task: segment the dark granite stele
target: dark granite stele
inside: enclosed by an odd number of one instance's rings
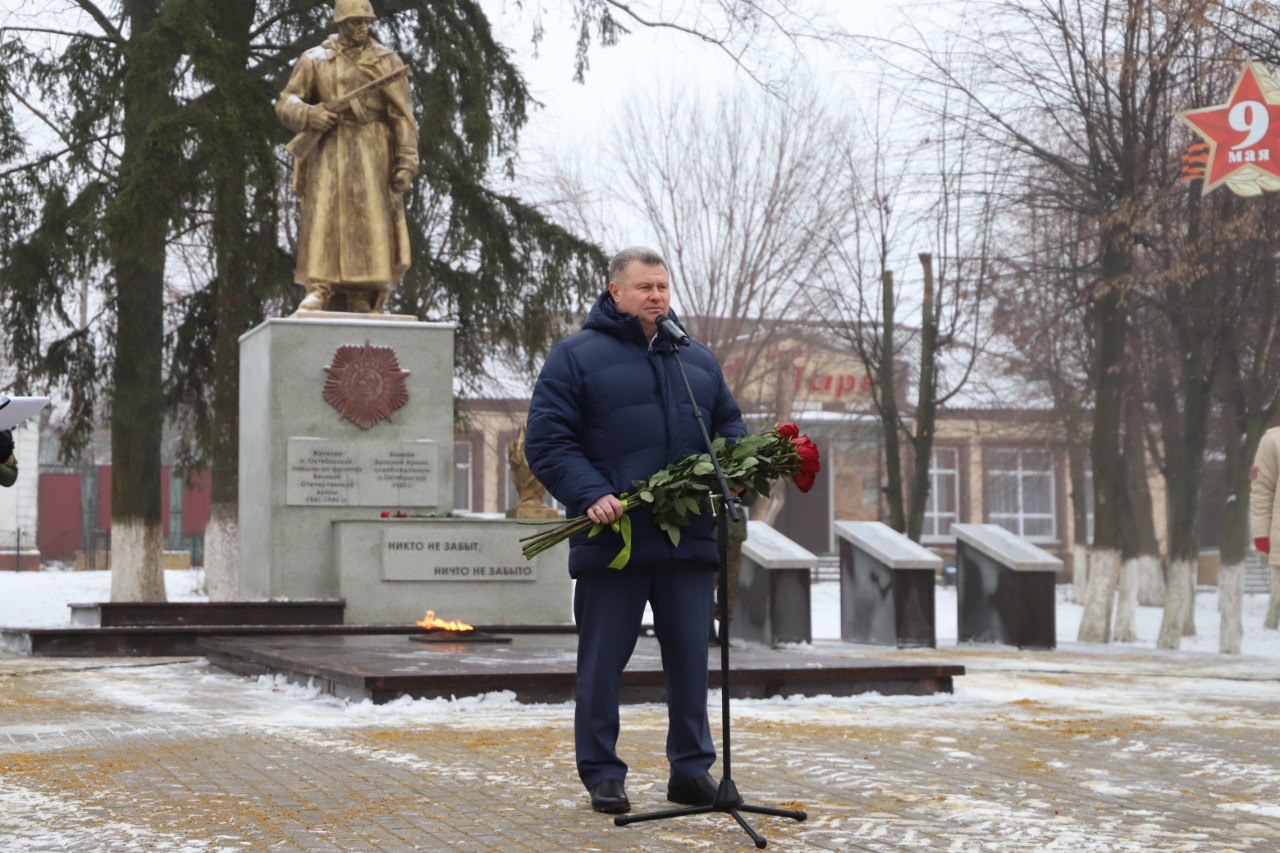
[[[576,637],[562,634],[516,633],[510,645],[424,644],[410,641],[407,636],[305,636],[209,637],[200,641],[199,650],[216,666],[245,675],[276,674],[294,683],[314,685],[324,692],[344,698],[384,703],[405,696],[416,698],[448,698],[511,690],[519,701],[557,703],[573,699]],[[731,658],[730,693],[735,699],[801,695],[848,696],[872,691],[887,695],[926,695],[953,691],[953,678],[965,674],[964,666],[866,658],[859,649],[834,643],[820,652],[806,649],[733,648]],[[664,681],[657,642],[651,638],[641,637],[623,678],[623,703],[660,702],[664,700]],[[710,685],[720,686],[718,648],[709,647]]]

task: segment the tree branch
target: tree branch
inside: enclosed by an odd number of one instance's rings
[[[73,149],[78,148],[77,144],[64,133],[62,129],[21,95],[13,86],[6,83],[4,87],[10,94],[56,134],[68,148]],[[115,182],[116,176],[109,174],[90,162],[85,161],[89,168],[98,173],[98,175],[109,182]]]
[[[21,27],[8,25],[3,28],[7,32],[36,33],[63,36],[74,38],[82,38],[95,41],[118,43],[116,39],[103,35],[96,35],[82,32],[36,27]]]
[[[108,16],[91,0],[73,0],[77,5],[94,19],[112,41],[122,45],[126,41],[119,29],[113,24]]]
[[[0,172],[0,179],[24,171],[35,169],[62,156],[79,150],[85,146],[117,137],[118,133],[111,133],[88,139],[78,145],[71,145],[58,151],[47,154],[33,161],[9,168]]]

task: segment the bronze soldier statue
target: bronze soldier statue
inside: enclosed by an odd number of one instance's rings
[[[407,69],[400,57],[371,38],[368,27],[376,18],[368,0],[336,0],[334,18],[340,32],[302,54],[275,108],[279,120],[297,135],[288,147],[295,157],[294,188],[301,200],[302,220],[298,240],[295,280],[307,290],[298,310],[344,310],[356,313],[381,313],[389,295],[410,265],[410,248],[402,198],[418,168],[417,124],[412,114]]]

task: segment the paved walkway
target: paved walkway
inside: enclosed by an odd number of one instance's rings
[[[290,850],[623,850],[752,849],[730,818],[716,815],[620,827],[590,810],[573,772],[570,706],[522,706],[503,698],[351,705],[281,682],[233,677],[197,660],[70,660],[0,657],[0,850],[209,850],[259,848]],[[971,648],[894,654],[968,665],[955,696],[736,702],[733,765],[738,786],[751,802],[807,808],[804,824],[760,815],[753,821],[774,849],[881,850],[1280,850],[1280,682],[1271,662],[1078,648],[1047,654]],[[634,760],[627,788],[638,809],[665,808],[664,709],[647,705],[625,708],[621,752]]]

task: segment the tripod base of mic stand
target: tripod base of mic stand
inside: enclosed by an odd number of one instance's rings
[[[733,817],[753,841],[757,848],[766,848],[767,840],[756,832],[740,813],[744,812],[786,817],[799,821],[807,820],[807,813],[799,810],[789,810],[751,805],[744,803],[732,779],[724,777],[721,781],[714,801],[709,804],[638,814],[631,814],[615,817],[614,824],[620,827],[632,823],[717,812],[726,813]]]

